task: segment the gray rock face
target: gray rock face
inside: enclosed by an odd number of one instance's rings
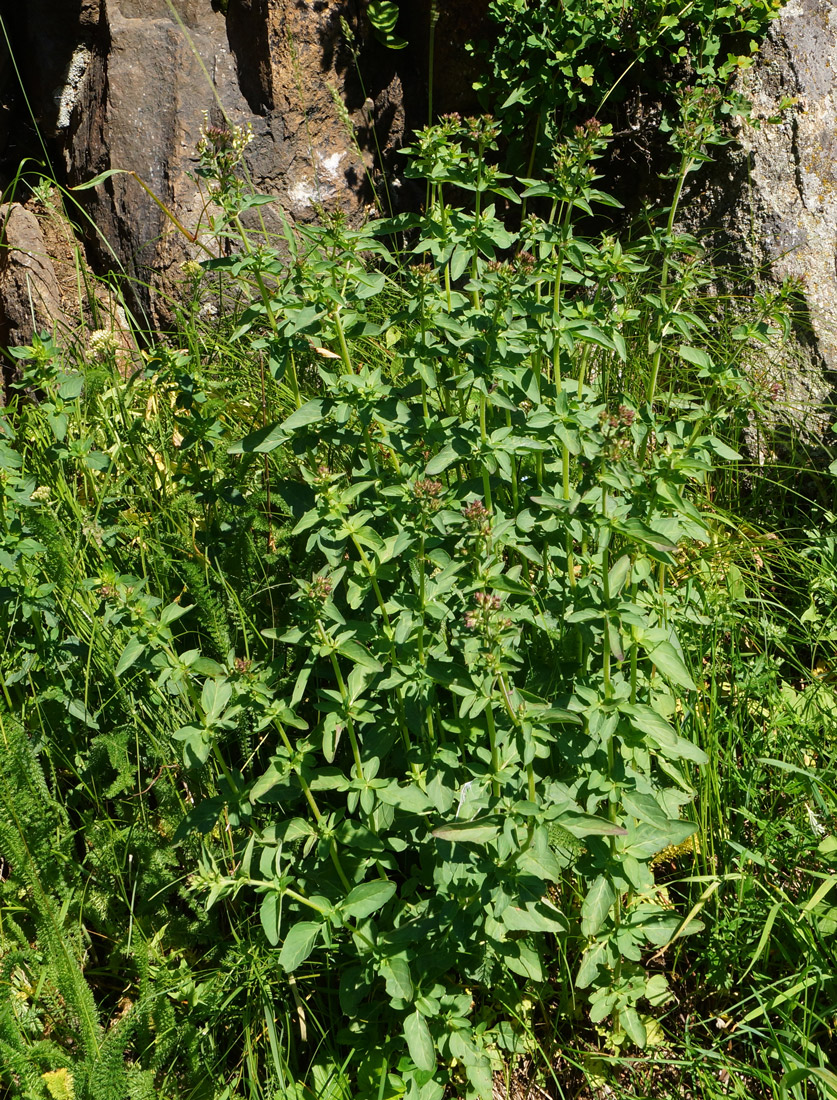
[[[789,0],[771,26],[755,65],[743,77],[740,88],[752,102],[755,125],[741,123],[734,144],[713,152],[714,164],[689,178],[684,194],[683,223],[718,248],[738,288],[750,278],[767,289],[787,278],[799,279],[808,316],[787,345],[768,350],[755,347],[747,357],[754,372],[778,390],[770,409],[780,436],[788,432],[815,445],[830,430],[837,355],[837,43],[837,8],[831,0]],[[760,461],[769,461],[771,451],[756,447]]]
[[[775,117],[783,96],[796,100],[780,124],[765,125],[759,130],[747,129],[742,135],[743,146],[750,158],[750,173],[758,248],[777,276],[797,276],[803,279],[814,333],[823,361],[830,370],[837,368],[837,175],[837,9],[830,0],[790,0],[773,26],[747,89],[759,118]]]
[[[736,142],[720,153],[708,172],[695,175],[687,188],[684,220],[690,228],[717,233],[715,241],[733,269],[743,268],[742,277],[752,274],[756,282],[777,283],[790,276],[800,280],[811,326],[801,325],[792,344],[768,353],[753,348],[753,369],[780,388],[773,410],[778,425],[813,442],[829,431],[837,356],[837,163],[837,7],[829,0],[789,0],[771,27],[755,66],[742,79],[742,89],[751,101],[757,126],[742,124]],[[758,445],[759,460],[769,460],[769,454]]]

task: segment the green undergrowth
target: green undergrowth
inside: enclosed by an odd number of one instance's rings
[[[557,5],[545,0],[490,0],[489,9],[491,40],[475,49],[485,72],[476,86],[488,105],[500,105],[501,126],[512,162],[521,168],[548,165],[552,150],[574,120],[592,114],[608,114],[618,105],[630,102],[629,125],[643,126],[643,118],[631,118],[644,101],[657,102],[663,109],[662,129],[676,125],[672,110],[676,95],[688,87],[729,86],[732,77],[751,66],[766,27],[781,7],[777,0],[736,0],[720,4],[713,0],[648,0],[627,4],[619,0],[565,0]],[[726,116],[746,111],[746,102],[739,96],[730,94],[721,109]]]
[[[714,271],[698,240],[676,230],[682,184],[725,138],[718,121],[729,98],[712,86],[685,89],[673,135],[669,204],[624,234],[590,229],[620,208],[596,175],[611,134],[594,120],[563,135],[539,178],[506,175],[496,159],[503,129],[490,118],[447,118],[415,135],[408,170],[427,188],[426,210],[351,227],[337,214],[287,230],[280,246],[244,228],[244,215],[269,198],[252,195],[239,174],[247,133],[208,125],[199,148],[197,181],[215,192],[207,255],[186,265],[176,336],[136,346],[108,329],[61,341],[45,333],[10,354],[22,375],[0,417],[0,737],[0,1082],[10,1098],[421,1100],[525,1094],[529,1085],[552,1096],[830,1096],[835,1011],[835,657],[837,597],[832,472],[787,459],[764,465],[753,439],[770,440],[782,402],[781,362],[791,358],[797,287],[749,294],[750,277]],[[220,291],[235,309],[207,310]],[[716,290],[738,283],[734,302]]]

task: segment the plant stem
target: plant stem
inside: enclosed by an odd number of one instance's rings
[[[486,410],[487,400],[484,394],[481,394],[479,401],[480,433],[483,455],[481,462],[482,468],[482,477],[486,507],[490,510],[492,509],[492,502],[490,482],[490,478],[485,463],[485,459],[488,440],[486,425]]]
[[[489,737],[489,741],[491,754],[492,782],[492,793],[495,798],[499,798],[500,792],[500,786],[497,777],[499,770],[499,758],[497,745],[496,728],[492,707],[490,701],[485,711]]]
[[[438,0],[431,0],[430,7],[428,48],[428,125],[433,125],[433,103],[435,56],[435,36],[439,15]]]

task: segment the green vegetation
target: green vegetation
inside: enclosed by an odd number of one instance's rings
[[[597,175],[611,132],[595,120],[552,132],[553,159],[536,179],[501,170],[504,120],[445,118],[414,136],[409,172],[427,185],[427,209],[350,228],[334,214],[271,243],[245,229],[241,214],[262,204],[239,175],[246,132],[207,126],[197,176],[214,190],[216,253],[186,267],[177,334],[169,341],[128,347],[107,330],[63,347],[46,334],[11,352],[24,377],[0,419],[0,576],[4,646],[0,662],[0,1083],[10,1099],[432,1100],[524,1093],[529,1082],[553,1096],[827,1097],[837,1084],[829,1068],[837,1000],[834,739],[837,582],[832,473],[801,466],[806,435],[793,424],[780,462],[748,458],[757,432],[770,448],[778,381],[765,370],[791,342],[796,288],[748,294],[745,273],[719,279],[697,240],[676,230],[682,182],[721,142],[730,97],[710,84],[683,88],[670,138],[678,166],[667,207],[621,236],[596,228],[620,209]],[[735,17],[762,18],[764,5],[737,5],[719,16],[719,43]]]
[[[499,32],[487,51],[487,75],[482,85],[490,104],[500,103],[499,117],[515,158],[529,167],[548,164],[551,152],[579,111],[600,112],[606,102],[641,92],[662,100],[666,108],[672,107],[672,95],[690,86],[727,85],[736,72],[749,66],[769,19],[777,12],[781,0],[736,0],[722,5],[713,0],[643,0],[634,4],[618,0],[564,0],[557,5],[545,0],[491,0],[490,11]],[[730,94],[720,110],[729,113],[743,108],[740,97]]]

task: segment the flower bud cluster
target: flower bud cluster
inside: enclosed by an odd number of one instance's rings
[[[316,576],[308,589],[311,597],[321,603],[324,603],[332,593],[333,587],[332,581],[328,578],[323,576]]]
[[[236,170],[243,160],[245,149],[253,138],[252,126],[249,122],[245,125],[234,125],[227,123],[216,125],[210,123],[208,114],[204,111],[204,123],[197,146],[197,152],[199,160],[199,175],[213,181],[213,191],[216,195],[235,195],[242,182],[236,177]]]
[[[248,122],[244,125],[227,125],[217,126],[209,123],[208,113],[204,111],[204,124],[201,129],[201,136],[198,142],[197,149],[199,156],[228,160],[237,163],[241,158],[244,150],[253,139],[252,124]]]
[[[109,360],[115,355],[119,345],[116,337],[111,330],[100,329],[92,332],[88,338],[87,351],[88,358],[93,362],[101,363]]]
[[[415,482],[413,486],[413,496],[420,506],[422,511],[430,513],[437,511],[441,505],[440,496],[444,487],[441,482],[430,479],[423,479]]]
[[[409,269],[410,273],[416,280],[419,285],[420,289],[424,290],[435,281],[435,269],[430,263],[420,263],[414,265]]]
[[[493,593],[480,591],[474,594],[475,607],[466,612],[462,621],[464,628],[476,636],[466,644],[466,654],[470,651],[473,658],[489,669],[497,669],[508,644],[507,632],[512,626],[512,620],[503,614],[501,597]]]
[[[461,509],[461,513],[472,529],[479,535],[486,536],[490,533],[491,528],[490,517],[490,513],[481,499],[477,498]]]
[[[477,592],[474,597],[478,609],[466,613],[464,620],[467,629],[477,629],[480,624],[488,624],[493,617],[493,613],[499,611],[502,605],[502,599],[495,594],[484,592]],[[503,619],[500,624],[505,627],[511,624],[509,619]]]

